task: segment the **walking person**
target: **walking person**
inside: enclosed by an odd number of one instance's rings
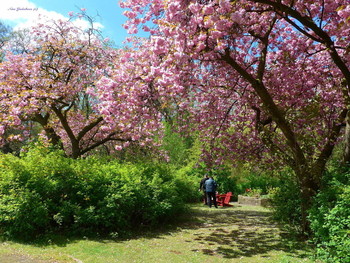
[[[218,208],[216,200],[216,194],[217,184],[215,180],[214,180],[212,176],[210,176],[208,180],[205,181],[205,189],[207,196],[207,202],[209,207],[211,208],[212,204],[212,200],[213,202],[215,207]]]
[[[210,179],[209,178],[208,174],[205,174],[203,179],[201,179],[199,188],[200,189],[198,190],[203,192],[203,200],[205,205],[207,205],[207,196],[205,188],[205,184],[206,180]]]

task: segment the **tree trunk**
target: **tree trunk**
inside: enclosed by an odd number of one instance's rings
[[[63,144],[62,144],[60,136],[55,132],[53,128],[49,127],[44,127],[44,132],[45,130],[46,135],[50,142],[51,143],[56,146],[57,146],[61,149],[63,149]]]
[[[320,181],[323,171],[312,172],[308,169],[303,169],[296,171],[300,190],[301,204],[301,223],[302,233],[305,235],[309,234],[311,230],[310,228],[310,224],[308,220],[309,209],[311,208],[313,203],[313,199],[319,191],[320,187]]]
[[[81,150],[79,145],[79,141],[75,140],[71,140],[71,144],[72,150],[71,157],[74,159],[76,159],[80,157],[81,155]]]
[[[344,147],[342,159],[342,163],[343,165],[350,164],[350,110],[347,114],[345,121],[345,125],[344,142]]]
[[[30,119],[31,121],[36,122],[40,124],[44,130],[48,139],[53,145],[57,146],[61,149],[63,149],[63,144],[61,140],[61,138],[49,124],[50,113],[46,113],[43,117],[40,113],[36,114]]]

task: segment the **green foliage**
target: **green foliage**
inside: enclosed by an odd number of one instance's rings
[[[252,167],[248,164],[244,164],[236,167],[231,170],[231,175],[229,176],[231,179],[231,183],[234,189],[234,191],[237,195],[241,195],[254,194],[259,191],[259,195],[265,195],[268,193],[269,189],[275,187],[279,186],[280,182],[280,177],[268,171],[263,171],[256,168]],[[251,192],[249,192],[249,188]]]
[[[324,186],[322,190],[315,199],[315,203],[310,212],[310,216],[309,217],[314,235],[314,240],[317,246],[317,256],[327,262],[350,262],[350,170],[348,169],[343,170],[335,169],[326,175],[324,179]]]
[[[245,193],[244,195],[252,197],[258,197],[262,196],[262,189],[258,188],[252,188],[254,189],[248,188],[247,188]]]
[[[264,195],[268,193],[270,188],[274,187],[278,187],[281,183],[280,177],[276,177],[271,174],[265,173],[256,173],[252,172],[245,178],[245,182],[242,182],[240,185],[241,192],[242,192],[249,188],[250,189],[260,189],[255,191],[259,191],[259,194]]]
[[[261,195],[265,195],[268,193],[269,189],[278,186],[280,183],[280,178],[272,175],[268,173],[263,173],[253,172],[245,167],[234,168],[226,166],[215,168],[208,171],[208,168],[204,165],[198,165],[196,169],[189,165],[185,168],[181,169],[187,169],[186,174],[191,175],[197,177],[197,182],[198,186],[201,179],[203,178],[204,174],[208,174],[213,176],[216,181],[218,185],[217,191],[220,193],[232,192],[233,194],[232,201],[237,200],[238,195],[245,194],[247,189],[256,189]]]
[[[167,153],[171,162],[175,164],[183,165],[184,163],[185,165],[188,160],[188,154],[189,156],[188,149],[189,149],[191,145],[190,146],[191,143],[189,139],[183,138],[177,133],[172,131],[171,126],[169,125],[165,125],[166,127],[164,136],[163,141],[163,148]]]
[[[176,176],[175,181],[176,185],[181,189],[182,189],[180,194],[181,194],[184,199],[189,203],[193,203],[197,202],[201,199],[202,195],[198,190],[200,180],[202,177],[204,175],[199,173],[199,169],[193,168],[189,165],[188,165],[184,167],[183,167],[176,172]]]
[[[254,166],[253,167],[249,164],[244,164],[233,169],[231,177],[235,179],[235,192],[237,195],[258,196],[261,198],[270,198],[270,204],[273,210],[274,219],[287,224],[294,228],[300,226],[301,218],[301,213],[300,209],[301,205],[300,193],[299,188],[294,176],[291,171],[287,169],[276,172],[262,170]]]
[[[269,188],[268,191],[268,197],[270,198],[273,211],[274,211],[274,218],[277,220],[290,225],[298,228],[301,224],[301,204],[300,191],[297,183],[291,171],[285,171],[280,174],[280,178],[278,186]]]
[[[167,154],[169,158],[169,162],[175,165],[181,166],[185,166],[191,163],[198,161],[201,153],[201,146],[199,141],[194,134],[183,136],[179,133],[174,131],[174,127],[167,123],[165,123],[165,128],[162,147]]]
[[[205,165],[195,168],[191,168],[190,169],[191,165],[186,173],[198,177],[197,181],[198,187],[200,181],[206,173],[213,176],[216,181],[218,185],[217,191],[220,193],[232,192],[233,194],[232,201],[237,200],[238,195],[245,194],[247,189],[256,189],[253,191],[259,191],[259,194],[264,195],[268,193],[269,189],[278,186],[280,183],[280,178],[272,175],[268,173],[257,172],[253,172],[249,169],[245,169],[246,167],[235,168],[224,166],[212,169],[208,171],[208,169]]]
[[[75,234],[110,233],[114,235],[126,234],[133,229],[143,226],[153,226],[171,219],[183,210],[185,202],[191,201],[196,195],[197,187],[193,185],[194,181],[191,177],[177,171],[169,165],[151,163],[123,164],[106,159],[93,157],[75,160],[64,157],[63,152],[46,148],[41,146],[31,148],[20,157],[7,154],[0,155],[0,230],[4,236],[24,239],[36,237],[49,232],[64,231]]]
[[[233,201],[237,199],[238,192],[237,183],[238,178],[234,176],[233,175],[231,169],[230,169],[226,167],[220,167],[222,168],[210,170],[210,174],[214,177],[218,185],[217,191],[221,194],[227,193],[228,192],[232,192],[233,196],[231,200]]]

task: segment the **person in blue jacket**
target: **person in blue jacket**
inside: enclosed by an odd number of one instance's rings
[[[206,173],[204,177],[200,182],[199,191],[202,191],[203,193],[203,200],[205,205],[209,204],[207,202],[207,196],[205,188],[205,181],[209,179],[209,175],[207,174]]]
[[[210,208],[211,208],[212,204],[212,200],[213,202],[215,207],[218,208],[216,200],[216,194],[217,184],[215,180],[214,180],[212,176],[210,176],[208,180],[205,181],[205,189],[207,196],[207,202]]]

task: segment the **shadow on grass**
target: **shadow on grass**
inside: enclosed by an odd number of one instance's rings
[[[289,233],[282,229],[276,222],[272,220],[272,214],[269,210],[263,211],[254,210],[254,206],[249,210],[242,210],[238,207],[231,209],[221,209],[213,210],[197,209],[195,217],[203,222],[196,226],[202,229],[195,236],[193,245],[196,252],[200,251],[205,254],[215,256],[220,255],[225,258],[231,258],[252,257],[258,255],[263,257],[272,251],[283,251],[285,254],[293,257],[304,258],[309,256],[311,248],[308,248],[305,243],[298,241],[293,233]],[[202,248],[204,246],[207,248]]]
[[[302,242],[296,240],[295,236],[282,229],[276,222],[271,219],[272,213],[266,209],[251,207],[240,207],[236,205],[233,207],[216,209],[197,205],[191,207],[185,214],[166,224],[158,226],[156,230],[153,228],[144,228],[143,231],[138,231],[124,238],[115,238],[99,236],[88,237],[69,237],[66,235],[53,235],[44,237],[34,242],[30,242],[31,245],[40,246],[54,245],[63,247],[68,244],[81,241],[83,239],[87,239],[102,243],[119,242],[127,242],[127,240],[140,238],[147,239],[164,239],[171,235],[176,235],[177,232],[186,231],[191,233],[191,238],[183,242],[191,242],[191,248],[193,252],[197,252],[212,256],[219,256],[225,258],[231,258],[252,257],[258,255],[262,257],[267,256],[269,252],[276,251],[281,251],[290,256],[297,258],[304,258],[310,255],[310,249]]]

